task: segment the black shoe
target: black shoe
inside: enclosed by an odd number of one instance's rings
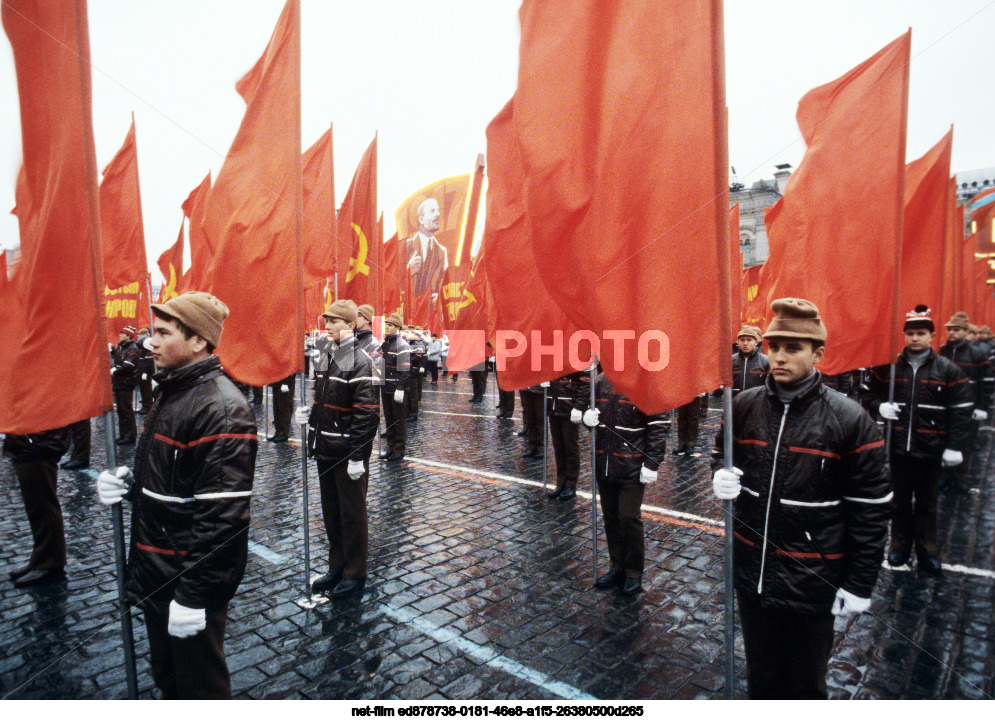
[[[9,580],[15,580],[26,575],[32,571],[32,567],[29,563],[14,570],[9,573]]]
[[[318,578],[312,583],[311,587],[312,593],[326,593],[334,588],[342,580],[342,571],[331,572],[331,571]]]
[[[909,559],[909,551],[894,550],[889,553],[887,558],[889,566],[894,567],[898,567],[906,565]]]
[[[382,460],[387,460],[391,454],[391,451],[383,451],[379,454],[379,458]]]
[[[576,494],[575,489],[571,488],[565,488],[563,492],[559,495],[559,500],[569,500],[575,498]]]
[[[496,415],[496,418],[503,418],[508,417],[504,410],[499,410]]]
[[[274,443],[284,443],[288,441],[288,435],[279,434],[278,435],[268,436],[267,440]]]
[[[600,589],[606,589],[622,585],[625,581],[624,573],[617,571],[610,571],[597,579],[594,584],[594,587]]]
[[[137,440],[133,437],[128,438],[120,438],[116,441],[116,445],[125,445],[134,444]]]
[[[940,577],[942,574],[942,568],[941,563],[937,557],[933,556],[925,556],[918,562],[918,568],[920,572],[936,577]]]
[[[387,460],[392,462],[401,460],[404,456],[404,453],[399,451],[394,451],[389,454],[386,459]]]
[[[526,437],[528,433],[526,429],[522,429],[516,433],[516,436],[521,437]]]
[[[343,579],[335,586],[330,595],[334,598],[340,598],[362,592],[365,586],[365,577],[358,579]]]
[[[30,586],[41,585],[57,582],[65,579],[64,568],[55,568],[53,569],[34,569],[14,580],[13,585],[19,588]]]
[[[71,459],[59,465],[61,468],[67,470],[74,470],[89,468],[89,461],[84,461],[80,459]]]
[[[682,455],[688,452],[687,446],[677,446],[672,452],[672,455]]]
[[[522,458],[537,458],[540,454],[537,449],[529,448],[522,454]]]
[[[565,490],[565,486],[560,485],[556,487],[552,492],[547,493],[547,498],[554,499],[560,497]]]
[[[641,584],[641,577],[626,577],[621,590],[622,595],[630,596],[635,595],[643,591]]]

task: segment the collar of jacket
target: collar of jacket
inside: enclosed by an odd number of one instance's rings
[[[812,399],[825,393],[825,388],[822,382],[822,376],[821,371],[815,369],[814,373],[815,377],[815,381],[811,387],[792,400],[792,404],[809,403]],[[765,379],[765,383],[764,387],[767,395],[781,403],[772,374],[768,374]]]
[[[931,346],[928,346],[923,365],[924,366],[930,363],[936,357],[936,353]],[[898,356],[898,361],[911,365],[905,347]]]
[[[749,359],[753,357],[759,353],[761,348],[760,343],[748,354],[744,354],[741,350],[737,350],[738,354],[745,359]]]
[[[196,385],[204,381],[218,376],[222,372],[219,358],[212,354],[206,358],[178,369],[157,372],[153,377],[160,385],[164,393],[173,393]]]

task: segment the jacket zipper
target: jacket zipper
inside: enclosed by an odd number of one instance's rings
[[[916,385],[916,377],[917,369],[912,366],[912,372],[911,387],[909,403],[909,413],[907,443],[906,451],[910,452],[913,425],[914,405],[914,401]]]
[[[761,561],[761,566],[757,590],[758,595],[762,595],[763,579],[764,575],[768,534],[769,518],[775,480],[777,463],[781,438],[790,406],[790,401],[785,405],[781,420],[776,443],[773,461],[773,465],[768,493],[768,497],[764,528]]]
[[[750,356],[746,356],[744,359],[743,376],[741,390],[745,390],[746,380],[748,367]]]

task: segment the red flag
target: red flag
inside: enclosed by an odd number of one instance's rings
[[[742,274],[742,289],[741,314],[743,323],[759,327],[762,331],[766,330],[771,315],[768,301],[768,290],[761,285],[763,278],[763,264],[745,268]]]
[[[961,292],[959,283],[960,277],[960,249],[963,236],[963,206],[957,204],[956,196],[957,190],[956,179],[952,177],[948,181],[946,202],[947,206],[946,213],[947,219],[943,250],[943,272],[940,303],[936,313],[934,313],[934,321],[938,328],[960,307]]]
[[[401,314],[402,296],[401,282],[408,275],[400,261],[400,244],[397,232],[384,244],[383,251],[384,265],[383,280],[383,295],[382,308],[377,309],[386,317],[396,312]]]
[[[953,129],[923,156],[907,165],[906,172],[899,312],[908,312],[921,302],[937,312],[941,304],[944,258],[944,242],[947,230],[948,192]],[[897,352],[905,342],[901,341]]]
[[[158,257],[157,264],[164,278],[164,282],[160,289],[157,303],[163,303],[179,294],[177,290],[178,282],[182,275],[183,247],[183,225],[182,221],[177,241]]]
[[[977,234],[972,234],[963,240],[961,248],[961,276],[959,280],[963,293],[960,310],[964,310],[973,320],[977,307],[975,264],[975,251],[977,244]]]
[[[634,0],[624,3],[583,0],[552,2],[529,0],[523,2],[519,79],[514,101],[514,124],[524,167],[526,218],[532,243],[515,242],[522,249],[531,247],[543,285],[571,321],[597,339],[603,368],[613,384],[646,412],[657,412],[686,403],[701,392],[731,383],[729,319],[728,167],[721,2],[696,0]],[[692,164],[674,162],[674,148],[695,159]],[[498,278],[489,272],[496,297]]]
[[[491,299],[485,261],[485,253],[482,248],[475,258],[466,280],[462,285],[459,299],[453,304],[448,304],[449,319],[448,334],[450,342],[447,366],[451,373],[468,369],[485,360],[488,355],[486,345],[488,339],[493,337],[496,325],[495,309]],[[455,283],[447,283],[443,290],[443,297],[447,288]],[[463,268],[470,264],[463,264]]]
[[[218,353],[226,370],[239,380],[256,386],[272,383],[304,368],[301,341],[304,334],[301,225],[298,209],[302,208],[300,133],[300,14],[297,0],[287,0],[264,55],[235,86],[248,105],[242,123],[208,198],[203,227],[216,252],[208,274],[208,290],[230,307]]]
[[[337,243],[342,264],[338,271],[340,278],[340,297],[351,299],[359,305],[366,303],[374,304],[376,300],[373,294],[374,289],[371,283],[371,242],[377,239],[377,137],[375,136],[360,160],[345,198],[339,210],[337,222]]]
[[[783,198],[766,212],[770,253],[763,272],[770,285],[769,301],[783,297],[806,298],[818,306],[828,332],[828,351],[819,368],[826,374],[836,374],[856,368],[892,362],[901,332],[899,297],[910,33],[905,34],[842,77],[807,93],[798,104],[797,120],[808,147],[799,167],[789,180]]]
[[[304,270],[306,285],[312,285],[320,279],[322,287],[326,278],[335,275],[334,233],[335,227],[334,177],[332,131],[330,127],[302,156],[303,220]]]
[[[433,305],[431,288],[426,288],[424,292],[419,296],[415,296],[411,306],[409,317],[409,324],[423,328],[427,328],[431,323]]]
[[[211,238],[204,232],[203,225],[206,212],[206,204],[211,188],[211,174],[209,171],[204,179],[189,195],[182,205],[183,214],[188,220],[188,240],[190,252],[190,266],[186,270],[175,291],[180,294],[188,290],[203,290],[207,285],[208,270],[214,258],[215,248]]]
[[[731,334],[734,340],[742,324],[742,308],[743,254],[741,249],[739,232],[740,212],[740,204],[736,203],[729,211],[730,267]]]
[[[51,429],[112,410],[110,363],[105,343],[103,281],[99,223],[97,177],[91,119],[90,61],[86,1],[48,3],[25,0],[3,0],[2,21],[13,50],[20,105],[23,165],[17,179],[16,208],[20,234],[20,258],[9,280],[0,285],[0,432],[22,434]]]

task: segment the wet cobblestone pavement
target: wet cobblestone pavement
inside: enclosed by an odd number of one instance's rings
[[[415,699],[687,699],[724,697],[722,539],[719,505],[711,493],[708,453],[720,413],[714,398],[704,420],[696,457],[666,455],[658,482],[647,489],[644,511],[646,550],[645,592],[633,599],[593,589],[589,447],[582,431],[582,492],[572,501],[548,500],[542,492],[542,460],[522,458],[521,408],[512,420],[495,419],[492,376],[485,403],[471,406],[468,377],[426,385],[420,419],[409,426],[408,457],[398,464],[371,460],[369,581],[362,597],[303,609],[295,602],[305,597],[300,445],[260,442],[252,510],[249,566],[230,608],[226,648],[236,698]],[[886,567],[879,577],[870,612],[846,623],[840,621],[828,679],[832,698],[991,699],[995,694],[995,433],[985,428],[971,469],[975,492],[941,494],[940,535],[945,572],[940,580]],[[59,471],[59,492],[67,522],[68,582],[40,588],[15,589],[8,580],[0,581],[0,697],[22,699],[125,698],[126,690],[116,599],[110,513],[97,502],[93,477],[105,467],[101,419],[96,420],[90,473]],[[10,462],[0,462],[0,575],[25,562],[30,550],[30,533]],[[313,463],[309,463],[311,575],[325,572],[327,552]],[[134,613],[140,697],[153,696],[142,614]],[[741,639],[737,636],[737,699],[746,695]],[[597,544],[600,572],[607,570],[607,549],[601,532]],[[119,459],[130,464],[133,445]],[[556,474],[550,448],[550,479]]]

